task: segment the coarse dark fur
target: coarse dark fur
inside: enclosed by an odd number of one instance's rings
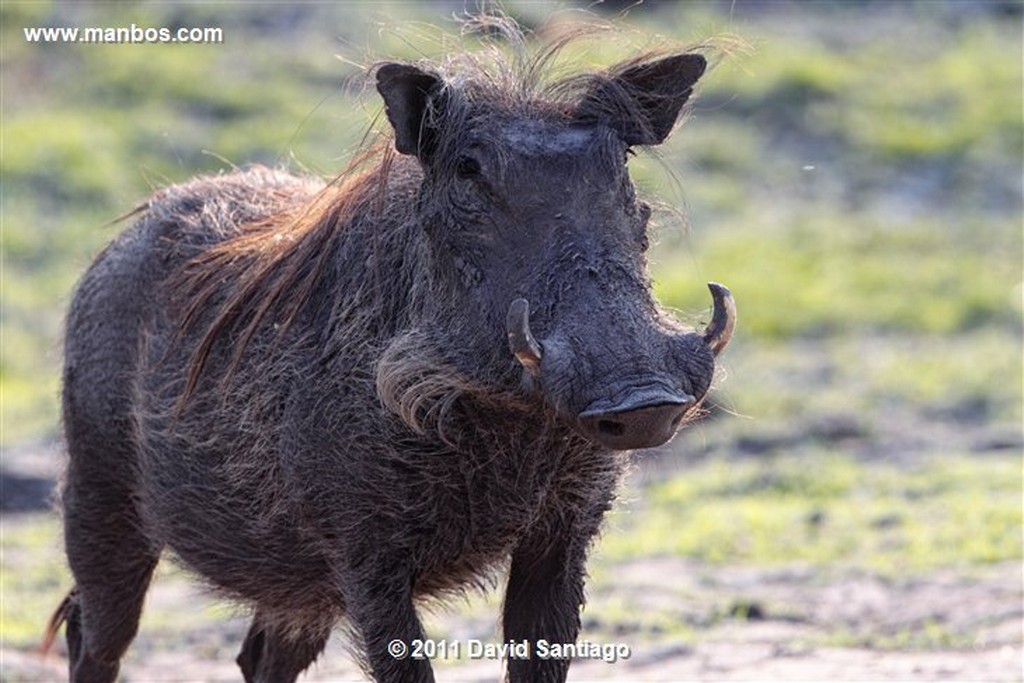
[[[67,320],[63,416],[70,459],[62,493],[67,553],[77,586],[52,620],[50,634],[65,620],[72,680],[111,681],[134,634],[152,572],[165,547],[222,594],[254,607],[254,619],[238,660],[247,681],[291,681],[321,653],[332,627],[344,619],[368,673],[379,681],[432,681],[428,661],[389,656],[386,643],[424,638],[414,604],[474,585],[507,566],[503,639],[572,643],[579,630],[586,553],[612,500],[624,462],[618,448],[663,442],[607,419],[601,427],[581,427],[585,410],[615,417],[683,396],[697,404],[712,382],[713,358],[700,336],[681,327],[657,309],[645,272],[647,206],[637,200],[625,164],[629,147],[659,143],[667,136],[704,68],[703,57],[680,53],[646,54],[603,73],[545,81],[545,68],[562,47],[557,43],[502,70],[463,55],[442,66],[384,64],[374,71],[395,138],[372,148],[336,182],[327,184],[260,167],[174,186],[156,193],[139,212],[137,221],[99,255],[78,286]],[[522,296],[534,307],[529,320],[545,353],[535,373],[527,372],[509,350],[505,317],[511,301]],[[511,660],[512,681],[564,681],[568,660]],[[523,36],[505,22],[504,33],[521,42]],[[676,430],[684,407],[665,429]]]

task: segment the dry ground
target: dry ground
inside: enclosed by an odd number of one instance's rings
[[[629,607],[610,624],[599,608],[584,613],[585,637],[597,642],[623,642],[631,648],[631,658],[614,663],[581,660],[572,666],[571,680],[681,681],[685,680],[1020,681],[1024,670],[1021,563],[1014,561],[960,570],[946,569],[901,581],[866,572],[794,565],[770,568],[743,566],[716,567],[680,558],[648,558],[615,565],[589,594],[592,605],[620,603]],[[166,563],[150,593],[142,629],[124,664],[125,681],[217,681],[240,680],[233,660],[247,626],[245,615],[221,607],[183,573]],[[52,538],[42,549],[46,562],[63,563],[51,513],[44,510],[11,512],[15,503],[32,508],[33,494],[52,481],[52,459],[16,452],[5,458],[5,535],[48,523]],[[432,617],[430,623],[450,638],[496,640],[497,599],[493,596]],[[62,680],[66,666],[62,644],[45,660],[25,646],[0,650],[0,680],[5,682]],[[339,635],[305,679],[311,681],[362,680]],[[495,681],[501,674],[497,661],[440,661],[436,667],[439,681]],[[657,610],[675,615],[685,629],[650,633],[631,626],[630,611]],[[21,566],[5,543],[4,567]],[[48,614],[32,615],[42,628]],[[921,633],[930,634],[925,643],[915,640]],[[17,603],[19,595],[4,595]]]
[[[745,619],[726,618],[707,628],[691,641],[668,638],[636,643],[627,634],[619,639],[633,650],[630,659],[614,663],[587,661],[575,663],[569,680],[682,681],[686,680],[999,681],[1020,681],[1022,674],[1020,564],[1010,563],[992,567],[967,578],[947,571],[901,585],[863,574],[827,580],[807,570],[706,569],[675,560],[648,560],[629,565],[620,577],[622,590],[658,599],[667,583],[701,592],[701,598],[679,607],[690,612],[707,612],[708,605],[740,600],[753,607]],[[122,670],[126,681],[232,681],[240,678],[233,659],[247,624],[243,616],[232,617],[185,630],[179,624],[196,622],[194,615],[208,610],[208,598],[179,577],[166,577],[153,588],[148,610],[161,612],[161,625],[140,634]],[[942,650],[920,651],[820,644],[819,636],[841,624],[852,634],[899,634],[909,623],[931,620],[952,631],[975,634],[973,642]],[[6,649],[2,650],[2,681],[60,681],[66,665],[60,650],[45,661],[29,651]],[[333,639],[324,658],[303,678],[310,681],[363,680],[339,638]],[[495,681],[500,677],[500,666],[494,661],[444,663],[437,667],[439,681]],[[463,629],[470,633],[480,625],[468,622]],[[475,638],[494,639],[477,632]]]

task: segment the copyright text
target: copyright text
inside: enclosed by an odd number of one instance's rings
[[[456,660],[460,659],[479,660],[506,660],[589,659],[612,663],[630,658],[632,652],[628,645],[621,643],[600,643],[584,640],[573,643],[556,643],[544,639],[511,641],[497,643],[473,639],[460,640],[456,639],[433,640],[429,639],[417,639],[407,642],[400,639],[394,639],[388,643],[388,653],[396,659]]]

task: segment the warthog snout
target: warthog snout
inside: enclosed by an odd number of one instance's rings
[[[678,391],[645,388],[633,391],[622,399],[613,403],[605,401],[596,402],[578,416],[581,431],[590,439],[614,450],[624,450],[655,447],[667,442],[675,433],[685,414],[697,401],[694,396]]]
[[[705,368],[694,360],[694,356],[717,357],[730,341],[736,322],[736,306],[729,289],[719,283],[708,283],[713,301],[712,318],[702,333],[679,336],[655,334],[645,342],[650,347],[652,338],[659,343],[667,342],[677,348],[675,353],[654,363],[662,365],[655,372],[631,376],[629,380],[614,379],[618,369],[610,366],[607,372],[582,376],[577,367],[582,362],[578,349],[572,350],[562,334],[537,341],[530,327],[530,307],[527,299],[517,298],[510,304],[506,319],[506,331],[511,352],[551,402],[567,419],[575,419],[575,428],[594,443],[613,450],[626,450],[656,447],[669,441],[680,427],[687,412],[697,404],[710,382],[711,365]],[[602,342],[605,349],[617,344],[634,347],[644,346],[642,341],[617,338]],[[552,393],[552,385],[578,386],[590,384],[590,389]],[[582,401],[582,410],[576,399],[590,392],[590,398]],[[553,355],[555,360],[542,367]],[[609,386],[618,388],[609,393]]]

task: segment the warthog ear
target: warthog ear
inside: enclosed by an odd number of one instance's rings
[[[438,76],[407,64],[390,63],[380,66],[376,73],[376,86],[385,103],[387,116],[395,132],[395,147],[399,153],[416,155],[423,161],[433,148],[433,127],[428,117],[431,96],[439,91],[441,80]]]
[[[672,55],[655,61],[629,62],[611,70],[609,75],[598,78],[577,108],[577,116],[583,119],[603,121],[617,130],[628,145],[653,145],[662,143],[671,131],[682,108],[693,92],[693,87],[706,68],[706,60],[701,54]]]

